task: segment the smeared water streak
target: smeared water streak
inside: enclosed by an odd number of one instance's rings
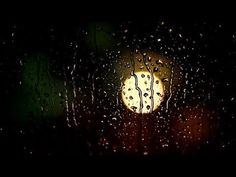
[[[169,96],[166,102],[166,111],[168,111],[169,103],[170,100],[172,96],[172,90],[173,76],[174,72],[173,71],[173,66],[171,66],[171,71],[170,78],[169,91]]]
[[[71,74],[72,83],[73,91],[73,100],[71,104],[72,110],[72,117],[75,125],[77,126],[76,111],[77,107],[76,98],[77,94],[76,96],[76,86],[74,74],[76,68],[76,64],[74,64],[72,70],[70,74]]]
[[[139,112],[142,113],[143,105],[142,94],[142,90],[139,88],[138,83],[138,78],[134,71],[135,71],[135,63],[133,58],[133,56],[134,58],[133,53],[131,53],[131,58],[130,56],[132,68],[131,75],[132,76],[135,78],[135,89],[138,91],[140,100],[140,105]]]
[[[67,82],[67,78],[65,70],[65,67],[63,67],[63,72],[65,81],[64,79],[65,96],[64,94],[65,98],[65,102],[66,110],[66,116],[67,126],[70,127],[71,127],[70,121],[69,118],[69,110],[68,97]]]
[[[153,72],[147,64],[146,60],[146,56],[144,54],[143,57],[143,61],[146,68],[150,74],[151,76],[150,90],[151,92],[151,99],[150,114],[153,110],[154,106],[154,100],[153,95],[154,97],[153,83],[154,81]]]
[[[95,73],[93,73],[92,76],[92,84],[91,97],[92,104],[94,104],[94,99],[95,87],[95,83],[94,79]]]

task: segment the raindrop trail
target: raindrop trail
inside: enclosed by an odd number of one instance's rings
[[[146,67],[146,68],[150,74],[151,76],[150,90],[151,92],[151,100],[150,113],[153,111],[154,105],[154,97],[153,99],[154,93],[153,84],[154,80],[153,73],[149,66],[147,65],[146,60],[146,56],[143,55],[143,60],[144,64]]]
[[[183,95],[184,101],[186,98],[186,92],[187,94],[186,89],[185,87],[183,91]],[[187,82],[188,78],[188,73],[185,74],[186,85],[188,84],[188,80]]]
[[[123,89],[124,83],[122,82],[123,78],[123,75],[121,78],[120,76],[120,80],[121,82],[120,87],[116,95],[116,101],[117,107],[119,104],[119,93],[122,92],[122,87]]]
[[[65,80],[64,81],[65,95],[65,99],[66,113],[66,119],[68,127],[72,127],[71,126],[69,118],[69,111],[68,96],[67,83],[67,79],[64,65],[63,67],[63,71]]]
[[[76,92],[76,86],[74,74],[76,68],[76,64],[74,64],[72,70],[70,74],[71,74],[72,83],[73,89],[73,100],[71,104],[72,110],[72,115],[75,126],[76,125],[77,127],[77,123],[76,114],[75,110],[77,110],[77,106],[76,105],[78,104],[74,103],[76,100],[76,95],[77,97]]]
[[[173,64],[171,67],[170,81],[169,90],[169,96],[166,102],[166,111],[168,111],[169,103],[170,100],[172,96],[172,92],[171,88],[172,90],[173,76],[174,72],[173,71]]]
[[[131,53],[132,56],[130,57],[131,61],[132,68],[131,75],[132,76],[135,78],[135,89],[138,91],[140,100],[140,107],[139,112],[142,113],[143,105],[142,94],[142,90],[139,88],[138,83],[138,78],[134,71],[135,71],[135,65],[134,61],[133,56],[133,53]]]
[[[184,88],[183,91],[184,95],[183,96],[184,101],[186,98],[186,88]]]
[[[143,106],[142,94],[142,90],[139,88],[138,83],[138,78],[136,74],[134,73],[135,69],[135,64],[134,60],[133,56],[134,57],[133,53],[131,53],[131,58],[130,56],[132,68],[131,77],[132,75],[135,79],[135,89],[138,90],[140,101],[140,107],[139,111],[142,115],[141,120],[139,117],[138,122],[138,149],[141,153],[142,151],[142,126],[143,126],[142,124],[143,116],[142,112]]]
[[[94,104],[94,100],[95,86],[95,80],[94,82],[95,73],[93,73],[92,76],[92,84],[91,97],[92,104]]]

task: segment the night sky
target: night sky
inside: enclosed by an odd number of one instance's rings
[[[115,158],[120,157],[137,158],[150,157],[155,159],[168,157],[233,157],[236,153],[235,95],[236,55],[236,27],[231,16],[198,15],[188,16],[182,15],[176,16],[174,12],[167,15],[148,14],[116,15],[83,15],[77,14],[47,18],[38,16],[32,19],[13,15],[1,22],[0,35],[0,67],[1,87],[0,146],[0,155],[27,159],[40,157],[49,158],[67,157],[78,158]],[[146,71],[160,78],[159,82],[164,89],[163,96],[159,93],[153,93],[161,97],[161,104],[153,111],[148,102],[144,104],[150,112],[143,114],[136,111],[139,104],[127,107],[123,99],[134,99],[132,94],[126,97],[122,98],[123,87],[130,87],[123,84],[126,79],[136,76],[135,73]],[[141,97],[151,96],[147,94],[142,89]],[[148,75],[142,76],[150,79]]]

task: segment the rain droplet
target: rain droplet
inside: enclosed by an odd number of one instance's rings
[[[163,77],[162,82],[168,82],[168,78],[164,78]]]
[[[137,107],[133,106],[132,107],[131,105],[131,110],[132,108],[135,113],[137,109]]]
[[[154,67],[153,72],[158,72],[159,71],[158,67]]]
[[[160,59],[156,61],[156,64],[161,65],[159,64],[163,64],[163,63]]]
[[[148,152],[144,152],[143,155],[148,155]]]

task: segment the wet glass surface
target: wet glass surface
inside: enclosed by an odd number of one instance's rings
[[[43,156],[47,157],[68,156],[96,157],[113,156],[152,156],[150,157],[184,155],[216,155],[235,154],[235,106],[236,36],[236,27],[227,21],[204,19],[194,20],[190,22],[162,19],[153,17],[148,20],[144,19],[119,20],[90,19],[74,21],[68,24],[56,23],[32,23],[17,21],[8,21],[0,31],[0,61],[1,93],[2,101],[0,123],[1,154],[12,154],[17,156],[30,157]]]

